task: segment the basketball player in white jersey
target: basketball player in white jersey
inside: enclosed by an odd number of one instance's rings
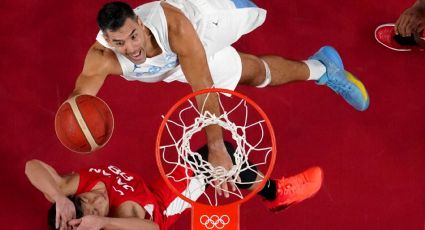
[[[76,82],[76,86],[72,95],[83,94],[96,95],[109,75],[119,75],[128,80],[136,80],[144,82],[177,81],[189,83],[194,91],[212,87],[234,90],[237,84],[246,84],[261,88],[270,85],[277,85],[300,80],[314,80],[320,85],[326,85],[339,94],[356,109],[362,111],[368,109],[369,97],[363,84],[344,69],[341,58],[332,47],[326,46],[322,48],[308,60],[300,62],[288,60],[278,56],[257,56],[236,51],[231,45],[243,35],[253,30],[262,24],[266,17],[266,11],[248,0],[168,0],[148,3],[133,9],[125,3],[119,2],[108,3],[99,11],[97,19],[100,30],[96,40],[87,53],[83,69]],[[214,166],[222,166],[227,169],[231,168],[232,162],[224,147],[221,127],[209,126],[206,130],[209,153],[209,162]],[[213,113],[219,113],[218,102],[214,97],[205,104],[205,109]],[[203,103],[203,97],[199,95],[198,104]],[[227,191],[227,184],[223,183],[223,190]]]

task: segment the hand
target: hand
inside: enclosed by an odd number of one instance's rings
[[[208,160],[211,165],[217,170],[222,170],[222,169],[226,170],[219,174],[220,175],[219,177],[215,177],[213,183],[219,188],[216,188],[217,193],[221,196],[222,194],[222,189],[226,198],[230,197],[229,196],[228,187],[228,181],[223,181],[223,177],[221,175],[225,175],[227,171],[228,171],[232,168],[233,164],[231,158],[227,152],[226,148],[223,146],[224,147],[219,149],[222,151],[209,150],[208,156]],[[229,182],[232,188],[232,192],[236,190],[236,186],[233,182]]]
[[[91,215],[87,215],[79,219],[74,219],[69,221],[69,225],[72,226],[72,229],[81,230],[99,230],[103,228],[106,224],[106,219],[100,216]]]
[[[58,195],[60,196],[55,199],[56,207],[56,218],[55,225],[56,229],[65,230],[67,230],[71,228],[67,224],[69,220],[74,219],[76,216],[75,205],[67,197],[63,195]]]
[[[406,36],[410,36],[414,33],[418,33],[424,29],[425,21],[425,7],[417,3],[416,2],[413,6],[405,10],[400,16],[396,22],[395,27],[396,34],[399,34],[404,37]]]

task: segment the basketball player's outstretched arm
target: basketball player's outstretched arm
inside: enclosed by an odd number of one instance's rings
[[[31,160],[26,163],[25,172],[30,181],[38,190],[42,192],[49,201],[56,203],[56,228],[65,229],[67,228],[67,222],[75,217],[76,213],[74,204],[66,197],[69,195],[75,194],[78,186],[79,177],[78,174],[72,174],[65,176],[60,176],[50,165],[38,160]]]
[[[163,2],[162,4],[168,23],[169,41],[171,49],[177,54],[183,72],[193,91],[196,91],[213,87],[213,81],[208,66],[205,50],[197,34],[192,25],[181,11]],[[205,128],[209,152],[209,161],[214,167],[221,166],[228,170],[233,166],[232,162],[228,154],[224,145],[222,130],[220,126],[213,125]],[[205,102],[206,94],[197,96],[198,108],[219,115],[220,111],[217,95],[211,93]],[[223,183],[222,187],[224,191],[228,191],[227,187],[227,183]],[[221,196],[221,190],[217,191]],[[226,198],[229,194],[225,192]]]
[[[412,6],[404,11],[400,16],[396,22],[396,24],[395,28],[397,33],[403,36],[411,36],[412,34],[421,32],[424,28],[425,24],[425,0],[417,0]]]
[[[159,230],[158,225],[151,221],[138,218],[134,217],[135,218],[121,218],[105,217],[92,215],[88,215],[78,219],[70,220],[69,224],[76,229],[86,230],[114,230],[118,229],[123,230]]]
[[[96,41],[90,48],[86,56],[83,69],[80,75],[78,76],[74,90],[70,97],[82,94],[86,94],[95,96],[98,92],[102,86],[105,80],[108,75],[118,75],[122,74],[122,71],[118,61],[114,53],[110,50],[104,47]]]

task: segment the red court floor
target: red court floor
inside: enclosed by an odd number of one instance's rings
[[[425,227],[425,53],[396,53],[381,46],[372,38],[375,27],[382,23],[393,22],[403,10],[412,4],[414,0],[404,1],[330,0],[314,1],[258,0],[258,5],[268,10],[268,18],[263,26],[241,39],[235,46],[241,51],[257,54],[276,54],[293,59],[306,59],[323,45],[332,45],[338,49],[348,69],[360,78],[367,86],[371,99],[370,108],[365,112],[357,112],[326,87],[320,87],[312,82],[302,82],[264,89],[242,86],[236,89],[255,100],[268,114],[275,129],[279,151],[273,177],[292,175],[312,165],[320,165],[325,171],[324,186],[317,196],[278,214],[273,214],[266,210],[258,196],[241,207],[241,229],[318,229],[337,230],[380,229],[391,230],[406,229],[419,230]],[[106,147],[90,156],[79,155],[66,150],[55,136],[53,120],[56,110],[72,91],[76,77],[81,70],[86,51],[94,41],[97,31],[95,19],[98,10],[105,1],[6,0],[1,3],[0,37],[1,73],[0,95],[2,107],[0,124],[1,180],[1,229],[47,229],[46,217],[49,204],[24,176],[25,161],[35,158],[43,160],[54,166],[62,173],[97,164],[112,163],[141,173],[149,183],[159,176],[154,159],[154,142],[161,117],[178,98],[190,92],[188,85],[176,83],[146,84],[126,81],[118,77],[110,77],[99,94],[110,106],[115,116],[115,132]],[[172,229],[187,229],[190,215],[186,215]],[[134,7],[144,1],[129,1]]]

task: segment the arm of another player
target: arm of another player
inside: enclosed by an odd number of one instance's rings
[[[208,66],[205,50],[199,38],[190,21],[186,18],[182,12],[167,4],[162,4],[168,23],[169,39],[170,47],[177,55],[183,72],[193,91],[196,91],[212,87],[213,81]],[[209,152],[209,161],[214,167],[221,166],[228,170],[233,166],[231,159],[226,150],[223,139],[223,135],[221,127],[217,125],[213,125],[205,128]],[[211,94],[205,104],[206,94],[197,96],[198,108],[201,109],[204,105],[204,109],[214,114],[219,115],[220,111],[217,95]],[[223,190],[227,192],[227,183],[222,183]],[[221,190],[217,191],[221,196]],[[226,197],[229,195],[225,192]],[[218,180],[216,183],[220,183]]]
[[[25,172],[32,185],[42,192],[49,201],[56,203],[56,228],[66,229],[68,220],[75,218],[75,206],[66,196],[75,194],[79,181],[79,174],[72,174],[64,176],[60,176],[51,166],[39,160],[33,160],[27,161],[25,169]]]
[[[113,229],[152,229],[156,230],[159,229],[157,224],[149,220],[145,219],[146,212],[144,208],[134,201],[129,200],[122,203],[114,212],[114,216],[110,217],[104,217],[89,215],[85,216],[80,219],[75,220],[71,220],[69,223],[78,229],[106,229],[104,230]]]
[[[86,94],[95,96],[98,92],[102,86],[105,80],[108,75],[118,75],[122,74],[122,70],[115,54],[113,51],[105,47],[96,41],[90,48],[86,56],[83,69],[77,79],[74,91],[73,92],[70,97],[82,94]]]
[[[424,29],[425,23],[425,0],[417,0],[412,6],[404,11],[400,16],[396,22],[396,26],[395,27],[396,33],[401,35],[404,36],[411,36],[413,32],[414,33],[418,33],[420,32]]]
[[[69,224],[75,228],[72,229],[81,230],[98,230],[102,229],[107,230],[121,229],[130,230],[141,230],[139,229],[148,230],[159,230],[158,225],[151,221],[138,218],[135,217],[131,218],[121,218],[105,217],[92,215],[88,215],[78,219],[70,220]]]

